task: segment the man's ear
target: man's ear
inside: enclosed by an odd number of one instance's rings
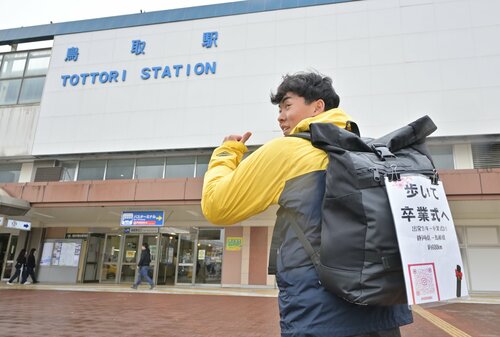
[[[314,113],[313,115],[315,116],[325,111],[325,104],[324,100],[320,99],[319,99],[314,102],[313,101],[314,107]]]

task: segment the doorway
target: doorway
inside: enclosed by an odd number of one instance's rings
[[[122,235],[107,234],[105,238],[104,253],[102,257],[101,269],[100,278],[100,282],[107,283],[116,283],[118,273],[118,269],[120,258],[120,251]]]
[[[179,234],[178,252],[177,269],[175,284],[193,284],[196,271],[195,265],[196,259],[195,255],[196,253],[196,241],[197,233],[187,233],[183,234]]]
[[[222,274],[222,261],[224,246],[223,240],[221,238],[221,229],[201,229],[198,231],[197,250],[197,259],[195,284],[221,284]]]
[[[8,244],[7,244],[4,258],[2,259],[3,271],[0,268],[2,279],[9,279],[14,268],[15,262],[15,257],[16,249],[18,241],[18,235],[2,234],[3,235],[11,236],[8,240]]]
[[[171,233],[173,234],[162,234],[160,241],[160,247],[158,257],[158,270],[157,285],[175,285],[175,275],[177,259],[178,245],[178,235]]]
[[[137,266],[142,251],[141,248],[144,243],[148,243],[151,255],[150,274],[151,278],[156,279],[157,275],[157,260],[159,248],[158,246],[159,238],[159,234],[106,234],[104,241],[104,245],[101,266],[100,282],[107,283],[133,283],[136,279],[138,271]]]
[[[146,243],[148,244],[150,251],[151,261],[150,266],[149,275],[154,281],[157,277],[157,267],[159,243],[158,240],[159,236],[158,234],[152,235],[143,234],[141,237],[139,249],[139,255],[137,261],[139,261],[142,247],[143,244]]]
[[[85,261],[83,280],[84,283],[89,282],[99,282],[100,258],[103,250],[105,238],[105,234],[90,234],[87,240],[87,251]]]
[[[193,285],[197,284],[210,285],[221,285],[223,249],[224,251],[223,230],[219,229],[202,229],[192,228],[188,231],[184,229],[167,233],[106,234],[105,238],[99,238],[103,241],[101,267],[96,267],[95,262],[86,265],[86,274],[88,265],[90,278],[95,269],[100,270],[100,282],[107,283],[133,283],[136,279],[138,274],[137,265],[140,259],[142,244],[148,243],[151,255],[150,276],[157,285]],[[89,253],[90,249],[91,243],[89,243]]]
[[[7,259],[8,245],[10,237],[10,234],[0,234],[0,273],[2,272]]]
[[[176,284],[192,285],[196,284],[207,285],[220,285],[222,277],[222,262],[224,246],[223,239],[223,231],[220,229],[200,228],[188,233],[179,234]]]
[[[135,277],[137,268],[137,264],[140,257],[141,250],[139,241],[141,237],[138,235],[126,235],[124,239],[123,254],[122,254],[119,283],[132,283],[135,281]]]

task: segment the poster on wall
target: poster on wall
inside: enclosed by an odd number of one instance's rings
[[[80,255],[81,251],[82,244],[80,243],[76,243],[73,257],[73,266],[78,266],[79,262]]]
[[[167,263],[172,264],[173,262],[174,253],[174,249],[171,247],[169,247],[168,250],[168,254]]]
[[[62,242],[55,242],[54,245],[52,253],[52,265],[54,266],[58,266],[60,263],[60,259],[62,246]]]
[[[64,242],[63,241],[62,245],[59,263],[60,266],[73,266],[73,260],[75,249],[75,243],[71,242],[72,243]]]
[[[56,241],[54,242],[46,242],[45,241],[40,265],[51,266],[74,267],[78,267],[81,252],[82,244],[80,243],[60,241]]]
[[[50,266],[51,262],[52,253],[54,244],[53,242],[45,242],[43,247],[42,254],[40,262],[41,267],[42,266]]]

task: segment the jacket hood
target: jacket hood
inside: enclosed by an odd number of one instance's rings
[[[305,119],[298,123],[295,127],[290,133],[291,134],[307,131],[309,132],[310,124],[315,123],[332,123],[342,128],[346,127],[346,122],[350,120],[352,121],[352,118],[342,110],[340,108],[336,108],[321,113],[316,116]]]

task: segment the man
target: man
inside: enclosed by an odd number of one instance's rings
[[[141,248],[142,250],[139,262],[138,261],[139,274],[136,281],[132,287],[133,289],[137,289],[140,284],[141,284],[142,280],[144,277],[149,284],[150,286],[150,290],[154,288],[154,284],[150,276],[149,277],[149,272],[151,260],[151,256],[148,243],[143,243],[142,247]]]
[[[375,336],[393,337],[400,336],[399,326],[412,322],[412,316],[406,305],[383,307],[361,306],[350,303],[329,292],[319,284],[318,276],[312,263],[290,225],[294,221],[300,226],[315,249],[319,249],[321,229],[321,205],[325,187],[325,172],[328,160],[325,152],[312,146],[309,141],[296,137],[284,137],[271,140],[242,161],[243,154],[248,150],[244,144],[252,134],[247,132],[242,135],[232,135],[225,137],[222,145],[214,150],[204,182],[202,207],[205,217],[215,224],[227,225],[237,223],[263,211],[273,204],[279,204],[280,208],[277,214],[277,224],[283,227],[282,242],[276,258],[277,269],[276,278],[279,289],[280,326],[282,336],[312,336],[316,337]],[[278,122],[285,136],[308,130],[311,123],[333,123],[343,129],[351,118],[339,108],[339,98],[332,86],[331,79],[316,73],[300,73],[285,76],[276,93],[271,96],[271,102],[279,106]]]
[[[34,284],[38,283],[35,274],[36,261],[35,256],[36,249],[32,248],[28,256],[27,260],[26,267],[22,275],[21,285],[22,284],[30,284],[29,280],[28,282],[27,280],[28,276],[30,276]]]

